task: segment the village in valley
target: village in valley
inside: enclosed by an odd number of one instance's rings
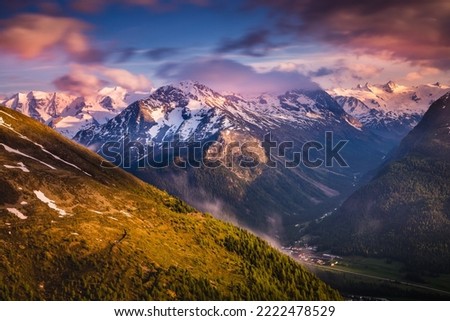
[[[294,245],[282,248],[282,251],[286,253],[295,259],[306,264],[311,264],[325,266],[330,266],[332,267],[339,264],[339,262],[342,258],[338,256],[327,253],[317,252],[317,246],[311,246],[307,244],[304,244],[297,240]]]

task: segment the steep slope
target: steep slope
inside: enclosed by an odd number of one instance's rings
[[[286,256],[281,254],[260,239],[242,230],[196,211],[181,201],[137,179],[120,169],[111,167],[98,156],[68,140],[42,124],[8,108],[0,107],[0,300],[124,300],[167,299],[171,300],[202,299],[298,300],[305,299],[339,299],[340,295]]]
[[[378,166],[389,149],[381,138],[369,132],[362,131],[358,122],[344,111],[327,93],[321,90],[293,90],[278,96],[265,95],[252,99],[246,99],[238,95],[222,95],[203,85],[195,82],[185,82],[159,88],[147,99],[135,102],[116,117],[104,125],[90,128],[79,132],[73,139],[112,160],[110,155],[101,147],[111,143],[120,143],[121,156],[117,163],[145,181],[149,182],[178,196],[203,210],[218,214],[228,214],[241,223],[274,235],[283,235],[283,226],[320,215],[334,207],[353,190],[361,173]],[[351,167],[342,167],[335,162],[329,166],[309,167],[302,164],[288,168],[286,163],[294,159],[294,153],[303,157],[302,150],[304,143],[313,141],[325,144],[325,132],[333,132],[334,138],[333,147],[341,140],[350,140],[341,153]],[[271,134],[272,141],[277,144],[270,152],[261,145],[267,132]],[[310,155],[324,159],[325,148]],[[123,146],[136,146],[131,151]],[[173,146],[185,146],[177,151]],[[191,161],[195,155],[197,162]],[[140,149],[140,156],[135,152]],[[200,147],[194,150],[195,144]]]
[[[383,85],[372,85],[367,83],[363,86],[359,85],[355,88],[348,89],[338,88],[328,91],[344,109],[347,113],[359,120],[362,125],[385,137],[390,138],[396,143],[407,134],[419,121],[430,105],[449,90],[449,87],[438,83],[431,85],[423,85],[407,87],[390,81]]]
[[[95,124],[103,124],[115,116],[132,102],[149,94],[129,93],[126,89],[119,87],[105,87],[98,92],[97,95],[85,97],[56,92],[52,92],[32,91],[26,94],[22,93],[17,93],[1,101],[0,104],[22,113],[39,121],[48,125],[67,137],[72,138],[79,130],[90,127]]]
[[[412,269],[450,272],[450,94],[449,92],[431,105],[421,121],[403,140],[393,157],[370,183],[359,190],[346,200],[340,209],[317,227],[321,245],[345,254],[355,253],[373,256],[388,257],[404,261]]]

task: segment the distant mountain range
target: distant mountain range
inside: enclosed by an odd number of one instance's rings
[[[328,91],[344,109],[348,113],[357,119],[364,127],[369,128],[378,134],[387,137],[392,137],[397,141],[402,138],[417,124],[433,102],[450,90],[448,86],[438,83],[426,85],[422,85],[407,87],[390,81],[383,85],[373,85],[368,83],[349,89],[337,88]]]
[[[8,108],[0,107],[0,300],[7,300],[333,300],[341,298],[339,294],[291,259],[277,251],[264,241],[243,230],[199,212],[180,200],[139,180],[122,170],[107,164],[97,155],[63,137],[47,126]]]
[[[431,103],[444,94],[450,89],[447,85],[436,83],[431,85],[405,86],[390,81],[382,85],[373,85],[368,83],[348,89],[342,88],[334,88],[327,91],[343,108],[347,114],[358,120],[361,126],[377,130],[382,134],[387,127],[389,133],[396,132],[400,138],[416,125]],[[105,87],[94,96],[90,97],[76,96],[59,92],[51,92],[33,91],[26,93],[17,93],[0,100],[0,104],[23,113],[44,123],[48,124],[69,138],[73,138],[79,130],[88,128],[93,125],[102,125],[115,116],[135,101],[147,98],[151,93],[135,92],[130,92],[120,86],[114,87]],[[260,102],[277,100],[277,96],[263,94],[259,97],[246,99],[253,106],[258,106],[270,114],[277,114],[275,110],[269,111],[271,104],[261,104]],[[311,113],[305,114],[304,120],[315,116]],[[238,95],[233,95],[236,97],[244,99]],[[222,96],[234,96],[225,94]]]
[[[407,268],[422,273],[427,271],[448,273],[450,269],[450,92],[434,102],[416,127],[405,137],[386,163],[382,165],[377,174],[370,183],[361,188],[348,198],[336,212],[311,228],[313,234],[317,236],[317,242],[325,249],[330,249],[337,253],[346,254],[359,254],[399,260],[407,264]]]
[[[28,93],[17,93],[1,101],[0,104],[22,113],[50,126],[71,139],[79,130],[104,123],[116,115],[134,101],[148,95],[144,93],[129,93],[124,88],[118,87],[106,87],[101,90],[93,97],[83,97],[57,92],[52,92],[32,91]]]

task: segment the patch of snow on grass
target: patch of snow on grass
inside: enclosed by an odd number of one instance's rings
[[[9,169],[19,169],[23,171],[24,172],[30,173],[29,172],[31,171],[21,162],[16,163],[20,166],[5,165],[3,166]]]
[[[7,208],[8,212],[9,212],[15,215],[20,219],[24,220],[28,218],[27,216],[26,216],[18,210],[15,208]]]
[[[46,153],[50,155],[54,158],[68,165],[73,167],[82,172],[86,175],[91,176],[90,174],[82,170],[82,169],[75,165],[62,159],[56,155],[55,155],[47,150],[41,145],[34,143],[38,146],[41,147],[41,150]]]
[[[2,113],[10,117],[11,117],[11,118],[16,120],[17,119],[13,116],[4,111],[1,111],[0,109],[0,113]]]
[[[50,208],[55,210],[56,211],[61,215],[59,216],[64,216],[68,214],[63,210],[58,208],[54,201],[46,197],[43,192],[34,190],[35,195],[39,198],[37,199],[41,200],[44,204],[45,202]]]
[[[122,210],[119,212],[123,214],[127,217],[131,217],[133,216],[129,213],[123,210]]]
[[[82,170],[82,169],[75,165],[69,162],[64,160],[58,156],[45,149],[44,146],[33,141],[26,136],[23,135],[12,128],[9,124],[5,123],[2,117],[0,117],[0,126],[6,127],[8,129],[12,131],[21,137],[21,138],[26,140],[32,143],[36,146],[40,147],[41,150],[46,153],[50,155],[57,160],[75,168],[80,171],[84,173],[86,175],[91,176],[93,176],[88,173]],[[37,159],[33,158],[31,158],[35,160]],[[27,155],[27,157],[31,157]],[[47,166],[51,166],[49,165],[47,164]],[[57,168],[52,168],[55,169]]]
[[[20,150],[14,149],[2,143],[0,143],[5,149],[8,152],[13,153],[29,158],[38,162],[50,168],[51,169],[56,170],[56,168],[40,160],[26,154],[19,151]]]
[[[21,138],[28,141],[33,142],[29,138],[25,136],[13,129],[11,125],[5,122],[4,121],[2,117],[0,117],[0,126],[2,126],[15,133],[16,134]]]

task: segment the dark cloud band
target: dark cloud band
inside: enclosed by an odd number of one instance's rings
[[[446,0],[374,0],[370,1],[350,0],[323,0],[319,1],[303,0],[249,0],[250,6],[254,8],[268,7],[279,30],[285,33],[291,33],[302,39],[310,38],[337,46],[351,48],[362,53],[390,55],[394,58],[406,60],[416,64],[450,69],[450,2]]]

